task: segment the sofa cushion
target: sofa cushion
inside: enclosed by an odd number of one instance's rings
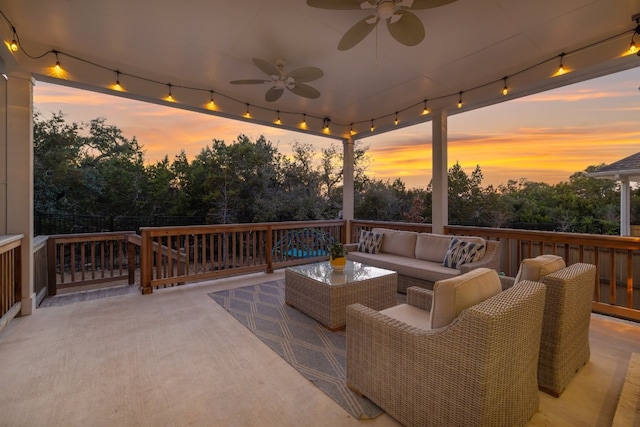
[[[436,282],[434,286],[431,313],[431,327],[435,329],[443,327],[451,323],[465,309],[475,305],[497,294],[502,291],[500,280],[496,270],[484,268],[479,268],[467,273],[448,279]]]
[[[365,230],[361,230],[360,236],[357,248],[358,251],[361,252],[374,254],[380,251],[381,243],[382,245],[383,233],[376,233]]]
[[[370,254],[358,252],[350,252],[348,256],[349,260],[363,263],[369,265],[394,271],[401,275],[412,277],[434,283],[439,280],[447,279],[456,276],[460,274],[460,270],[450,268],[443,266],[441,262],[435,262],[382,253],[374,254]]]
[[[414,258],[415,252],[415,247],[417,235],[419,233],[414,232],[375,228],[371,231],[375,233],[380,233],[384,234],[380,251],[381,253],[385,253]]]
[[[430,312],[408,304],[401,304],[379,311],[381,313],[407,324],[422,329],[431,329]]]
[[[486,248],[484,244],[476,243],[455,238],[454,237],[451,241],[443,262],[444,266],[452,268],[459,268],[460,265],[480,260],[484,254]]]
[[[523,280],[539,281],[542,277],[566,267],[564,259],[559,256],[549,254],[545,254],[532,258],[524,259],[521,263],[520,267],[515,279],[514,285]]]
[[[432,261],[440,263],[444,260],[447,251],[453,236],[429,233],[419,233],[417,236],[415,250],[415,258],[418,259]]]

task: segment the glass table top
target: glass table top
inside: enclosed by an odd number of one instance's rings
[[[347,260],[344,270],[340,271],[336,271],[331,268],[329,261],[290,267],[286,268],[289,270],[305,276],[311,279],[324,283],[331,286],[376,278],[396,273],[393,271],[367,265],[357,262]]]

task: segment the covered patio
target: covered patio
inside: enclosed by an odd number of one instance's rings
[[[233,119],[336,139],[343,143],[345,162],[343,213],[346,237],[353,235],[353,141],[430,120],[433,132],[424,139],[433,149],[433,232],[443,232],[447,226],[447,118],[452,115],[639,66],[633,43],[640,43],[640,1],[581,0],[543,2],[484,0],[377,2],[412,10],[426,29],[426,40],[412,47],[397,41],[382,22],[348,52],[336,48],[345,32],[372,12],[359,10],[360,1],[326,1],[334,8],[318,8],[293,0],[202,2],[189,8],[181,3],[164,4],[149,0],[88,3],[74,0],[0,0],[0,31],[6,48],[0,49],[0,128],[0,151],[7,154],[0,161],[0,236],[11,235],[10,243],[21,242],[17,251],[19,315],[0,333],[0,412],[8,425],[361,425],[301,376],[206,295],[210,292],[282,278],[283,272],[249,274],[163,290],[149,296],[132,294],[37,310],[37,290],[46,279],[38,275],[33,227],[33,84],[46,81]],[[559,400],[541,393],[541,407],[528,424],[606,426],[614,422],[632,354],[640,352],[640,327],[635,323],[594,314],[591,320],[592,357]],[[322,69],[322,77],[304,82],[320,93],[289,86],[269,72],[283,63],[285,77],[309,67]],[[626,278],[629,306],[633,298],[633,257],[638,251],[638,239],[608,241],[608,248],[627,251]],[[615,263],[611,254],[612,289],[609,302],[597,302],[602,306],[616,302]],[[518,244],[508,265],[516,264],[522,247],[534,248],[533,239]],[[397,425],[384,414],[366,424]],[[273,83],[282,93],[268,95]],[[599,240],[593,253],[597,261]],[[176,282],[174,276],[159,281]],[[579,257],[585,256],[580,242]]]
[[[261,273],[168,289],[146,297],[138,293],[38,309],[37,315],[15,319],[0,336],[0,384],[0,411],[4,425],[94,426],[171,426],[194,425],[229,426],[349,426],[354,425],[397,426],[397,422],[385,414],[368,421],[356,420],[280,357],[206,294],[210,292],[284,278],[283,270],[271,274]],[[640,325],[594,314],[591,320],[591,359],[577,374],[559,399],[540,392],[540,406],[528,426],[610,426],[617,415],[615,426],[628,426],[638,422],[632,406],[617,409],[632,353],[640,353]],[[626,400],[627,405],[637,404],[637,400]]]

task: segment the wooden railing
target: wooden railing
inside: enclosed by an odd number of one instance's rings
[[[555,254],[563,257],[567,265],[579,262],[591,263],[597,266],[597,282],[594,286],[594,293],[592,307],[593,311],[640,321],[640,238],[600,235],[534,231],[458,226],[445,226],[445,233],[455,235],[472,235],[501,241],[501,272],[509,276],[516,276],[521,260],[543,254]],[[351,241],[356,241],[361,230],[369,230],[374,227],[380,227],[425,232],[431,232],[430,224],[415,224],[367,221],[351,221]]]
[[[344,221],[339,220],[323,221],[241,224],[177,227],[141,228],[141,287],[144,294],[150,293],[156,288],[171,286],[181,283],[262,271],[271,272],[275,269],[328,258],[327,248],[333,240],[344,241]]]
[[[62,289],[95,285],[118,281],[126,281],[130,284],[135,284],[136,254],[136,246],[128,241],[128,236],[135,236],[134,232],[123,232],[93,233],[82,234],[56,235],[48,237],[46,250],[47,258],[48,292],[50,296],[56,295],[58,290]]]
[[[34,291],[36,295],[36,306],[39,306],[42,301],[48,294],[48,281],[47,258],[48,260],[47,251],[47,244],[48,236],[37,236],[33,241],[34,272],[33,277],[34,287]]]
[[[21,289],[22,285],[21,276],[21,248],[23,235],[10,235],[0,236],[0,331],[20,312],[21,306]]]

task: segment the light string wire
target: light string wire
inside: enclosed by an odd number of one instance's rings
[[[345,123],[336,122],[325,116],[317,116],[312,114],[295,111],[279,110],[249,103],[234,97],[212,89],[185,85],[173,84],[111,68],[103,65],[56,49],[49,50],[39,55],[30,54],[24,47],[20,41],[19,34],[12,23],[1,9],[0,13],[14,35],[19,47],[26,56],[34,60],[40,59],[49,54],[54,54],[57,60],[59,56],[64,56],[89,65],[114,73],[119,76],[125,76],[154,84],[187,90],[200,92],[225,98],[231,101],[253,108],[273,113],[291,115],[301,115],[305,121],[309,117],[323,121],[323,129],[327,122],[339,127],[348,127],[352,130],[354,126],[392,117],[397,118],[398,114],[415,108],[425,103],[428,98],[428,102],[455,97],[459,98],[464,94],[488,87],[524,73],[558,59],[563,60],[567,55],[571,55],[632,33],[634,38],[636,33],[636,27],[613,35],[598,41],[589,44],[551,57],[529,66],[509,75],[498,78],[494,80],[452,93],[422,99],[406,107],[387,114],[367,119]]]

